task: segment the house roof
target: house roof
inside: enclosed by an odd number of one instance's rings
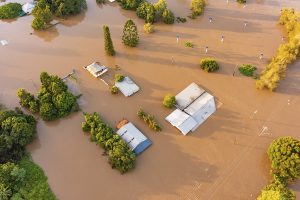
[[[172,125],[176,127],[185,135],[193,129],[197,124],[197,123],[191,116],[184,112],[178,109],[177,109],[171,113],[171,114],[166,117],[166,120],[172,124]]]
[[[26,13],[31,13],[35,6],[35,3],[33,2],[28,2],[23,5],[22,6],[22,10]]]
[[[106,66],[102,65],[101,65],[97,62],[93,62],[93,63],[85,67],[85,69],[87,69],[93,76],[98,77],[102,74],[106,72],[109,69]]]
[[[129,122],[121,127],[117,132],[117,134],[121,136],[121,137],[130,147],[136,154],[138,154],[145,150],[147,147],[151,145],[151,141],[140,132],[131,122]]]
[[[119,82],[115,82],[115,86],[127,97],[130,96],[139,91],[140,88],[128,77],[126,77],[128,76],[124,77],[123,81]]]
[[[205,92],[205,90],[197,85],[198,84],[192,83],[191,84],[178,94],[177,94],[175,98],[176,98],[176,107],[182,110],[189,106],[191,103]]]

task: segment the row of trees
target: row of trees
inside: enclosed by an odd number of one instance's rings
[[[295,195],[291,190],[287,188],[288,184],[300,178],[300,141],[294,138],[290,137],[283,137],[277,139],[272,142],[268,149],[267,153],[269,158],[271,162],[271,173],[273,178],[272,182],[263,189],[261,194],[258,198],[258,200],[268,200],[266,199],[279,200],[283,199],[288,200],[295,200]]]
[[[18,17],[22,12],[22,5],[18,3],[7,3],[7,4],[0,6],[0,19],[12,19]]]
[[[46,178],[42,170],[31,161],[30,157],[26,154],[25,147],[28,144],[36,137],[36,121],[33,116],[24,114],[20,109],[12,110],[1,110],[0,113],[0,200],[21,199],[37,199],[54,200],[56,199],[54,195],[51,191]]]
[[[154,117],[154,116],[147,114],[142,108],[140,109],[139,109],[137,113],[138,117],[142,119],[145,123],[147,123],[150,128],[157,132],[161,131],[162,129],[160,125],[158,124]]]
[[[112,168],[116,168],[118,170],[122,173],[124,173],[134,168],[135,164],[136,156],[125,141],[121,139],[121,137],[115,133],[113,129],[110,126],[103,122],[97,113],[90,114],[84,113],[85,120],[82,124],[82,130],[85,132],[89,132],[90,134],[91,141],[95,142],[104,149],[108,156],[109,163],[111,164]]]
[[[261,89],[266,88],[272,91],[278,87],[279,82],[285,75],[288,66],[291,62],[295,61],[300,54],[300,26],[299,13],[297,13],[292,9],[283,9],[279,20],[279,24],[284,25],[288,33],[288,41],[284,44],[280,45],[279,49],[278,49],[276,54],[271,61],[264,71],[261,73],[259,78],[256,82],[256,88]]]
[[[20,105],[28,109],[33,113],[38,113],[41,115],[42,119],[46,121],[50,121],[67,116],[71,113],[79,110],[79,106],[76,100],[81,96],[75,96],[69,92],[67,86],[62,79],[57,76],[50,75],[46,72],[42,72],[40,76],[41,86],[40,90],[38,94],[38,98],[36,98],[31,94],[24,89],[18,89],[18,96],[20,100]]]
[[[32,13],[34,17],[34,19],[32,22],[32,27],[37,30],[41,30],[47,28],[49,24],[52,20],[54,16],[58,17],[62,17],[70,15],[74,15],[78,14],[83,10],[87,8],[86,0],[38,0],[37,4],[34,9]]]

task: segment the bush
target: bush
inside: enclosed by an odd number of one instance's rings
[[[186,18],[177,17],[176,20],[177,23],[181,23],[179,22],[183,23],[187,22]]]
[[[110,89],[111,94],[118,94],[119,92],[119,88],[115,86],[112,86]]]
[[[285,75],[285,73],[289,64],[296,60],[299,55],[300,44],[299,40],[300,34],[300,28],[299,13],[297,13],[292,9],[283,9],[279,20],[279,24],[283,25],[287,31],[289,40],[284,44],[280,45],[278,49],[276,54],[266,68],[260,75],[259,80],[256,81],[256,88],[261,89],[266,88],[272,91],[278,87],[279,82]]]
[[[99,145],[104,148],[104,150],[108,152],[108,158],[110,165],[111,163],[112,168],[116,168],[118,170],[122,173],[124,173],[134,168],[135,166],[135,161],[136,157],[135,155],[126,142],[121,139],[118,135],[113,132],[113,129],[106,124],[102,121],[97,113],[89,114],[84,113],[85,120],[82,124],[82,129],[86,132],[90,132],[91,140],[95,142]]]
[[[0,111],[0,163],[18,160],[23,155],[24,147],[32,141],[36,136],[36,120],[30,115],[23,114],[22,112],[8,111]]]
[[[96,3],[101,4],[103,4],[107,2],[104,0],[96,0]]]
[[[295,194],[290,190],[280,183],[276,182],[275,182],[266,186],[262,191],[260,195],[257,199],[258,200],[295,200]]]
[[[219,69],[219,65],[218,64],[214,59],[210,58],[205,58],[200,61],[200,65],[201,69],[202,69],[207,72],[213,72],[218,70]]]
[[[202,14],[206,5],[206,4],[205,0],[192,0],[190,8],[192,11],[192,17],[190,18],[196,18],[196,16],[198,16]]]
[[[115,55],[115,51],[113,45],[110,34],[110,31],[108,26],[103,26],[104,36],[105,50],[106,54],[111,56]]]
[[[296,179],[300,178],[300,141],[295,139],[291,137],[283,137],[277,139],[272,142],[268,149],[268,155],[271,162],[272,173],[274,174],[274,177],[284,183],[287,183]]]
[[[132,20],[127,20],[129,21],[126,21],[123,31],[123,35],[122,39],[124,44],[128,46],[133,47],[137,46],[138,42],[139,42],[139,38],[136,25],[135,24]]]
[[[22,12],[22,5],[18,3],[7,3],[7,4],[0,6],[0,19],[12,19],[18,17]]]
[[[165,96],[163,100],[163,105],[168,108],[174,108],[176,103],[176,99],[175,96],[171,95],[172,94],[169,94],[165,95]]]
[[[195,45],[191,42],[186,42],[185,45],[185,47],[193,48],[194,46]]]
[[[62,79],[57,76],[51,76],[45,72],[41,72],[40,79],[42,84],[38,95],[38,99],[36,100],[33,95],[27,92],[23,89],[18,89],[18,95],[20,99],[20,105],[30,109],[29,110],[35,113],[39,113],[41,115],[42,119],[46,121],[50,121],[67,116],[68,115],[73,112],[77,112],[79,110],[79,106],[77,102],[78,97],[70,93],[66,84],[62,80]]]
[[[237,0],[238,3],[242,4],[246,3],[246,0]]]
[[[136,11],[137,16],[140,18],[144,19],[145,21],[145,23],[153,23],[155,19],[155,11],[154,6],[150,3],[146,1],[145,1],[143,2],[139,5],[139,6]]]
[[[147,33],[153,33],[155,31],[154,27],[155,26],[150,23],[146,23],[145,25],[144,23],[144,31]]]
[[[165,9],[163,12],[162,16],[163,18],[163,22],[167,24],[173,24],[175,20],[175,18],[173,12],[171,10]]]
[[[125,77],[123,75],[119,74],[115,74],[115,82],[122,82],[123,81]]]
[[[158,123],[156,121],[154,117],[154,116],[147,114],[143,109],[139,109],[139,112],[138,110],[137,114],[139,117],[140,118],[144,120],[144,122],[146,122],[150,128],[157,132],[161,131],[162,129]]]
[[[252,65],[248,64],[244,64],[242,65],[238,68],[240,73],[246,76],[252,77],[257,68]]]

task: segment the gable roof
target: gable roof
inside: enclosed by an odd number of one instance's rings
[[[115,82],[115,86],[124,94],[124,96],[128,97],[139,91],[140,88],[127,76],[125,77],[124,77],[123,81],[119,82]]]
[[[182,110],[189,106],[191,103],[205,92],[205,90],[197,85],[198,84],[192,83],[190,85],[185,88],[185,89],[175,96],[176,100],[176,107]]]

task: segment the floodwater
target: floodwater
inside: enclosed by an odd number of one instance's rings
[[[64,119],[49,124],[39,120],[38,126],[39,138],[28,147],[33,158],[44,170],[49,179],[50,186],[60,200],[120,200],[196,200],[200,199],[209,200],[254,199],[259,193],[261,188],[270,181],[269,170],[270,165],[265,152],[270,142],[276,137],[290,135],[299,138],[300,88],[300,62],[291,65],[285,78],[276,92],[254,90],[254,80],[238,74],[231,76],[237,64],[252,63],[262,70],[275,52],[284,34],[281,27],[276,24],[281,7],[291,6],[300,11],[298,0],[250,0],[246,7],[238,5],[235,1],[217,0],[208,1],[208,5],[203,16],[183,24],[165,25],[157,22],[155,34],[148,35],[143,32],[143,21],[137,18],[134,12],[123,10],[115,3],[98,6],[94,0],[88,0],[88,11],[80,15],[63,20],[62,23],[47,31],[41,33],[35,32],[30,27],[32,16],[24,17],[11,21],[0,21],[0,40],[5,39],[10,43],[5,46],[0,46],[0,101],[10,107],[18,106],[16,91],[20,86],[36,93],[39,87],[39,75],[43,70],[62,77],[75,69],[77,81],[68,81],[74,90],[83,94],[80,103],[83,112],[98,112],[112,127],[121,119],[126,118],[131,121],[147,136],[153,141],[153,145],[138,157],[136,169],[129,173],[122,175],[110,168],[106,157],[102,156],[102,149],[89,141],[89,137],[81,131],[82,113],[75,113]],[[196,82],[216,97],[219,107],[216,113],[211,117],[194,133],[184,136],[163,119],[171,112],[161,106],[162,98],[166,93],[176,94],[192,82]],[[121,95],[112,96],[103,82],[95,79],[81,68],[94,61],[99,61],[111,68],[112,72],[128,75],[141,87],[141,91],[128,99]],[[140,42],[138,48],[129,48],[124,46],[121,41],[123,25],[128,18],[133,18],[139,28]],[[163,132],[153,133],[135,114],[140,107],[154,115],[163,127]],[[108,58],[103,51],[103,35],[102,28],[104,24],[109,25],[117,56]],[[216,58],[222,67],[217,73],[207,74],[200,70],[198,64],[200,59],[207,56]],[[178,16],[184,17],[189,14],[189,0],[167,0],[170,9]],[[291,186],[300,196],[300,182]],[[183,47],[186,41],[194,42],[195,48]],[[263,60],[258,59],[261,52],[265,55]],[[121,67],[120,71],[114,72],[116,65]],[[208,46],[208,52],[205,56],[205,46]],[[207,18],[214,18],[211,24]],[[179,44],[175,43],[178,34]],[[221,42],[222,34],[226,40]],[[263,127],[267,127],[266,131],[262,132]],[[243,27],[246,20],[247,26]]]

